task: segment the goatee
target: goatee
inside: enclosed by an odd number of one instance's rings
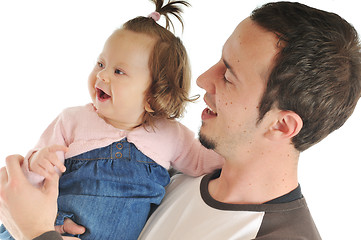
[[[212,140],[206,137],[206,136],[199,132],[199,140],[202,145],[206,148],[212,150],[214,150],[216,146],[216,143]]]

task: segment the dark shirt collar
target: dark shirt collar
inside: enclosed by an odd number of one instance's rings
[[[290,192],[282,196],[278,197],[274,199],[264,203],[265,204],[275,204],[286,203],[294,201],[302,198],[303,196],[302,194],[300,185],[298,185],[297,188],[296,188]],[[210,178],[210,180],[215,179],[219,177],[221,172],[221,169],[219,169],[214,172]]]

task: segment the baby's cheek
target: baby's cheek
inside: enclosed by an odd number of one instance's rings
[[[94,102],[95,100],[96,93],[94,89],[90,88],[89,89],[89,93],[92,101]]]
[[[95,99],[96,93],[95,89],[94,84],[89,81],[88,84],[88,90],[90,95],[93,101]]]

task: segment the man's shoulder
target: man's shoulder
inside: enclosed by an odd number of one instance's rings
[[[307,205],[307,204],[304,198],[288,203],[278,204],[269,204],[269,208],[266,209],[264,215],[263,220],[258,233],[256,239],[309,239],[316,240],[321,239],[320,235],[317,229]],[[292,233],[292,236],[289,234]]]
[[[197,177],[188,176],[188,175],[180,173],[177,173],[173,176],[172,177],[170,183],[167,187],[167,192],[172,191],[176,189],[183,188],[188,188],[189,185],[199,185],[203,176]]]

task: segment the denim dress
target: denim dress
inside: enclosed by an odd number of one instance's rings
[[[152,209],[159,205],[165,194],[165,187],[170,181],[168,171],[138,150],[134,144],[124,139],[108,146],[89,151],[65,160],[66,172],[61,176],[59,184],[58,213],[55,225],[62,225],[66,217],[86,228],[86,232],[78,237],[82,239],[101,239],[128,240],[137,239],[149,216]],[[9,232],[3,231],[0,235],[0,239],[13,239],[10,237],[6,238]]]

